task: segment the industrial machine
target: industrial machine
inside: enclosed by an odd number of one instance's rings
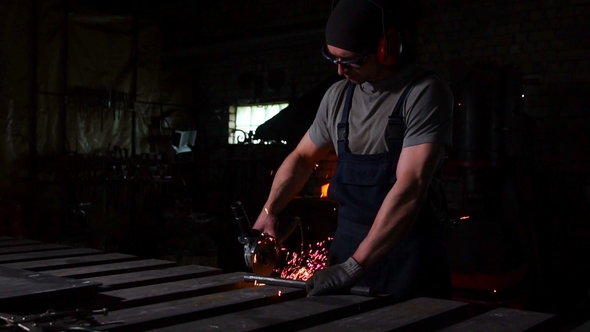
[[[515,301],[518,291],[531,267],[530,253],[534,253],[536,246],[532,237],[530,222],[526,217],[522,202],[525,189],[521,181],[526,172],[530,151],[526,145],[527,133],[525,125],[526,115],[522,110],[523,105],[522,78],[518,68],[493,62],[481,62],[472,64],[457,64],[452,71],[452,88],[454,96],[454,146],[448,157],[443,178],[451,216],[445,230],[445,240],[451,266],[452,282],[458,298],[465,300],[471,298],[493,303]]]

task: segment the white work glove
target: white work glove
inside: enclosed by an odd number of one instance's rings
[[[323,294],[333,291],[352,287],[355,283],[363,277],[365,273],[361,266],[351,257],[343,263],[328,267],[324,269],[316,271],[312,277],[306,281],[307,296],[311,296]]]

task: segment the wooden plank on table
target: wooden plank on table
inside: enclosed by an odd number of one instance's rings
[[[589,321],[570,331],[573,332],[586,332],[590,331],[590,321]]]
[[[93,282],[70,279],[57,277],[40,273],[20,270],[0,266],[0,294],[0,303],[5,304],[10,300],[20,300],[35,297],[42,295],[53,294],[85,288],[97,288],[100,284]]]
[[[409,331],[433,331],[457,322],[462,320],[468,316],[468,304],[454,301],[430,298],[416,298],[414,299],[348,317],[302,330],[307,332],[316,331],[396,331],[400,330]]]
[[[82,279],[115,274],[133,272],[161,268],[166,268],[176,266],[176,262],[154,259],[147,259],[141,260],[108,264],[95,265],[91,266],[44,271],[44,273],[56,276]]]
[[[0,264],[17,262],[34,261],[32,260],[47,259],[60,258],[80,256],[102,253],[102,251],[96,249],[82,248],[75,248],[73,249],[54,250],[46,251],[25,253],[2,255],[0,255]]]
[[[244,282],[244,278],[245,272],[235,272],[233,273],[223,274],[199,278],[169,282],[159,284],[136,287],[118,290],[100,292],[100,295],[119,299],[120,306],[116,308],[142,305],[169,300],[174,300],[217,292],[221,292],[233,289],[248,287],[253,285]]]
[[[535,328],[540,328],[541,324],[548,324],[550,319],[555,315],[528,311],[505,308],[498,308],[439,331],[451,332],[468,331],[495,332],[517,332],[526,331]]]
[[[0,248],[0,255],[9,254],[13,254],[29,252],[55,250],[71,248],[71,246],[62,245],[56,244],[40,244],[36,245],[32,245],[12,247],[4,247]]]
[[[134,260],[138,260],[138,257],[132,255],[117,253],[111,253],[107,254],[99,254],[87,256],[62,258],[50,259],[22,262],[2,264],[2,266],[24,270],[37,271],[54,270],[64,268],[71,268],[92,265],[96,265],[100,263],[110,263]]]
[[[323,296],[307,297],[232,313],[175,325],[148,331],[153,332],[211,331],[230,331],[234,332],[267,330],[272,331],[293,331],[324,323],[373,309],[385,303],[384,298],[349,295],[325,295]]]
[[[120,310],[110,311],[108,316],[93,316],[99,323],[118,322],[123,322],[118,324],[109,324],[93,328],[97,330],[116,331],[135,331],[158,328],[178,324],[228,313],[290,300],[297,298],[305,297],[306,291],[301,289],[271,286],[258,287],[250,285],[250,287],[205,295],[179,300],[164,302]]]
[[[27,245],[36,244],[40,244],[41,242],[39,241],[23,239],[22,240],[18,239],[12,239],[14,240],[10,240],[0,241],[0,247],[20,246]]]
[[[221,274],[222,270],[218,268],[195,265],[184,265],[165,269],[152,270],[136,272],[90,278],[86,278],[85,280],[102,283],[101,288],[111,290],[143,286],[151,284],[161,283],[199,277]]]

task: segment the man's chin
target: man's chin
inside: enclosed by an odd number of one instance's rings
[[[358,81],[349,77],[346,77],[346,79],[347,79],[351,82],[358,85],[359,84],[360,84]]]

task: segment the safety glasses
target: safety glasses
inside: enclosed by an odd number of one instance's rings
[[[332,54],[329,51],[326,44],[324,44],[321,50],[322,55],[329,61],[335,64],[349,67],[354,68],[360,68],[367,58],[368,52],[366,51],[361,54],[357,57],[353,59],[349,59],[339,60]]]

